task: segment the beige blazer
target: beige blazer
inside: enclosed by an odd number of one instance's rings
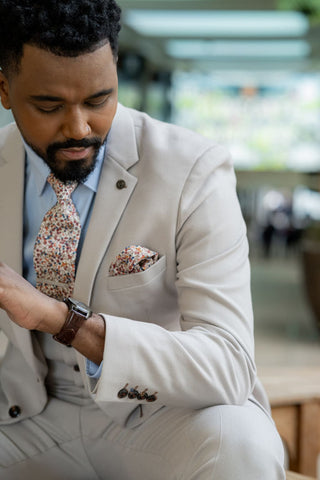
[[[219,404],[242,404],[249,397],[259,399],[268,407],[256,378],[253,354],[253,324],[250,291],[250,279],[246,231],[235,192],[235,177],[229,156],[225,149],[194,133],[156,121],[146,115],[119,105],[108,140],[106,156],[90,223],[82,250],[76,277],[74,297],[90,305],[94,311],[104,314],[106,322],[106,337],[103,368],[99,381],[89,379],[85,372],[85,359],[78,353],[78,360],[85,384],[93,398],[106,414],[122,425],[135,426],[164,405],[197,409]],[[0,311],[0,325],[10,342],[1,370],[0,409],[0,423],[13,422],[41,412],[47,401],[44,379],[47,371],[45,360],[30,332],[18,327],[8,319],[4,311]],[[13,124],[0,130],[0,259],[21,273],[22,265],[24,175],[24,149],[17,127]],[[108,271],[117,254],[130,245],[140,245],[158,252],[160,257],[158,262],[144,272],[110,278]],[[128,384],[127,389],[136,388],[156,397],[154,402],[118,397],[119,390]],[[19,405],[22,413],[18,419],[12,419],[8,412],[11,405]],[[117,188],[117,180],[124,180],[126,188]]]

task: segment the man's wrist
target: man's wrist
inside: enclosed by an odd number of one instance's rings
[[[91,317],[87,320],[79,330],[72,345],[72,346],[78,350],[89,360],[98,365],[102,362],[103,358],[105,343],[106,330],[106,326],[104,316],[100,314],[92,313]]]
[[[68,307],[64,302],[57,300],[53,298],[47,297],[47,302],[45,311],[42,316],[41,320],[38,325],[35,329],[36,330],[54,335],[60,331],[64,324],[68,313]]]
[[[70,297],[63,300],[66,305],[68,309],[68,312],[64,323],[62,327],[59,332],[53,335],[53,339],[65,345],[70,346],[72,343],[78,331],[86,320],[91,317],[92,313],[91,309],[86,305]]]

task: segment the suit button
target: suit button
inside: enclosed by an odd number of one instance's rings
[[[117,181],[116,185],[117,189],[121,190],[125,188],[127,188],[126,182],[122,179],[121,179]]]
[[[118,393],[118,398],[123,399],[121,398],[125,398],[128,394],[128,389],[127,391],[128,384],[128,382]]]
[[[146,401],[150,403],[151,402],[155,402],[157,399],[157,394],[158,392],[153,393],[155,394],[149,395],[147,396]]]
[[[128,398],[130,399],[134,399],[138,397],[139,393],[137,389],[139,387],[137,386],[133,389],[132,387],[130,390],[128,394]]]
[[[75,372],[79,372],[80,371],[80,367],[76,364],[76,366],[75,364],[73,368]]]
[[[15,405],[15,406],[10,407],[9,412],[8,412],[10,416],[10,417],[15,418],[17,418],[21,413],[21,408],[19,406]]]
[[[142,392],[139,392],[138,397],[137,395],[138,400],[146,400],[148,398],[148,394],[146,393],[148,389],[146,389]]]

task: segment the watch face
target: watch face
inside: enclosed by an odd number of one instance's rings
[[[83,303],[74,299],[70,297],[65,299],[64,300],[64,301],[67,305],[70,311],[71,310],[75,311],[78,313],[88,318],[91,314],[92,313],[89,307]]]

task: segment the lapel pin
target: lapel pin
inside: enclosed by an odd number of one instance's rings
[[[125,188],[127,188],[126,182],[122,179],[121,179],[117,181],[116,184],[117,189],[121,190]]]

